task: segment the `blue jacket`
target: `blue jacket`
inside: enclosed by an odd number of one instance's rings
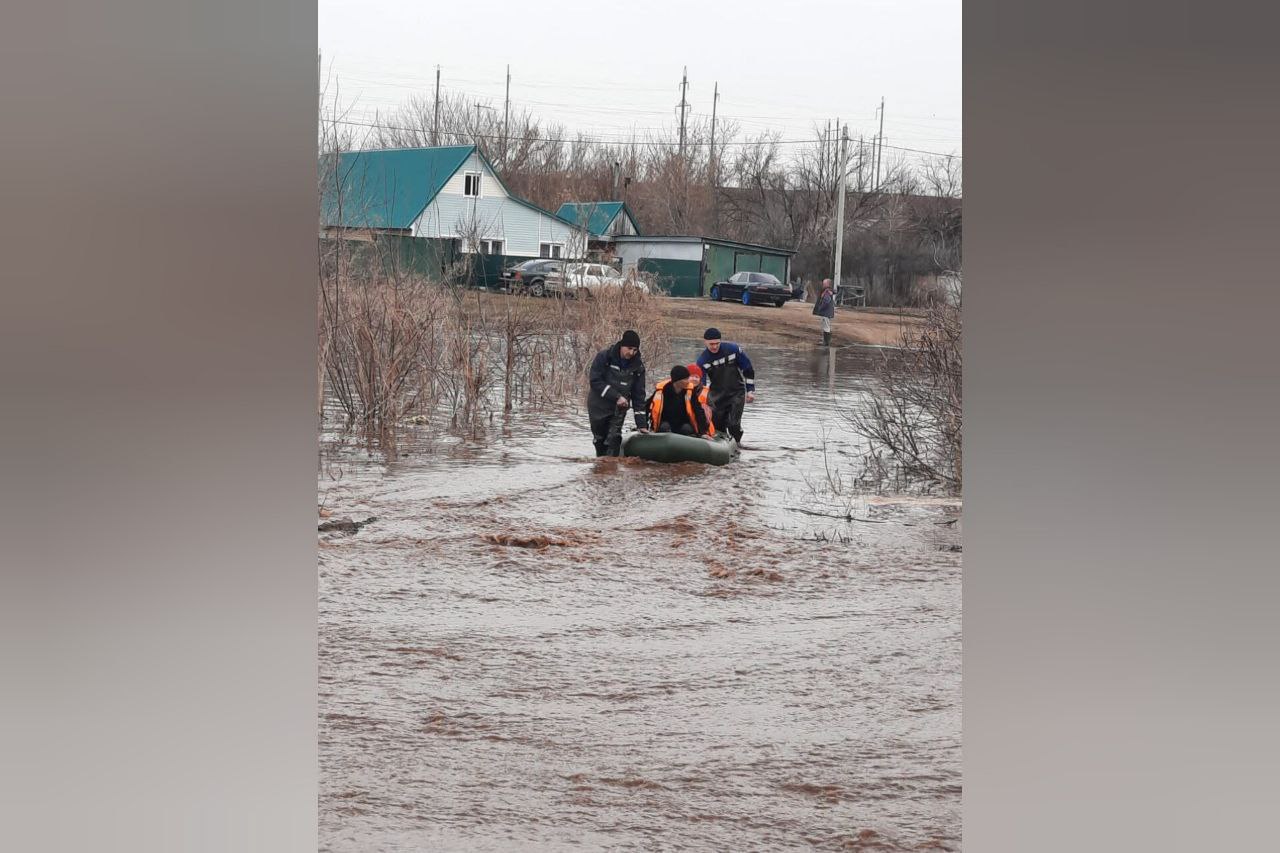
[[[812,314],[828,318],[834,318],[835,314],[835,305],[833,293],[825,291],[816,299]]]
[[[738,344],[722,340],[717,354],[705,349],[695,362],[703,371],[705,384],[709,384],[712,394],[716,397],[754,391],[755,385],[754,369],[746,353]]]

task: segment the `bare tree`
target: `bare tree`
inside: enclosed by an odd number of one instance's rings
[[[948,491],[959,492],[963,483],[962,412],[962,334],[960,306],[937,300],[929,306],[924,323],[904,331],[901,351],[883,355],[876,371],[876,383],[868,406],[847,411],[844,418],[855,432],[867,439],[870,445],[861,474],[862,480],[901,486],[920,481],[939,485]]]

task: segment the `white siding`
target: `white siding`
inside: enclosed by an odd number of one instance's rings
[[[506,194],[492,173],[486,166],[478,154],[473,153],[464,164],[450,179],[440,191],[440,195],[465,197],[465,174],[469,172],[482,172],[481,191],[481,198],[493,198],[498,199],[505,198]]]
[[[573,250],[580,240],[575,239],[574,229],[547,214],[539,212],[506,197],[498,198],[482,197],[478,199],[441,193],[426,209],[413,226],[414,237],[457,237],[469,232],[474,217],[477,239],[504,239],[503,254],[537,258],[540,242],[556,242],[564,245],[566,258],[574,255]]]
[[[636,232],[625,210],[620,210],[603,233],[607,236],[634,236]]]
[[[701,261],[703,246],[701,242],[655,242],[620,241],[615,244],[615,253],[623,259],[624,267],[634,267],[640,258]]]
[[[499,182],[477,154],[473,154],[451,179],[412,226],[413,235],[421,237],[459,237],[474,230],[477,239],[504,240],[503,255],[538,257],[540,242],[554,242],[564,244],[566,257],[573,257],[575,248],[582,242],[569,225],[514,200],[502,188]],[[465,196],[465,172],[482,172],[481,196],[477,198]],[[582,248],[577,248],[577,257],[583,254]]]

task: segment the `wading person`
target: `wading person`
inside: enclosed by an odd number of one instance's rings
[[[745,403],[754,402],[755,376],[753,367],[747,355],[738,344],[722,340],[720,330],[710,327],[703,335],[706,347],[695,363],[702,371],[709,386],[714,425],[725,431],[740,443],[743,435],[741,420]]]
[[[655,386],[654,391],[646,401],[649,427],[656,431],[711,438],[716,434],[707,389],[701,385],[701,371],[696,367],[676,365],[671,369],[670,378],[659,381]]]
[[[633,402],[642,400],[645,392],[645,369],[640,353],[640,338],[634,330],[627,330],[615,345],[596,354],[590,368],[587,406],[596,456],[619,456],[623,425],[628,410],[632,408]],[[633,411],[637,428],[644,428],[646,415],[641,407]]]
[[[821,318],[821,326],[824,346],[830,346],[831,340],[832,321],[835,315],[835,302],[831,279],[824,279],[822,283],[822,290],[815,302],[812,313]]]

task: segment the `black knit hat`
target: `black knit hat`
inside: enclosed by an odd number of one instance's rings
[[[687,367],[683,365],[677,365],[672,367],[670,374],[671,381],[680,381],[689,378],[690,373]]]
[[[708,329],[704,332],[703,339],[706,340],[718,340],[722,338],[720,331],[713,327]]]
[[[626,330],[622,335],[620,343],[621,346],[632,347],[639,349],[640,345],[640,339],[638,333],[633,330]]]

